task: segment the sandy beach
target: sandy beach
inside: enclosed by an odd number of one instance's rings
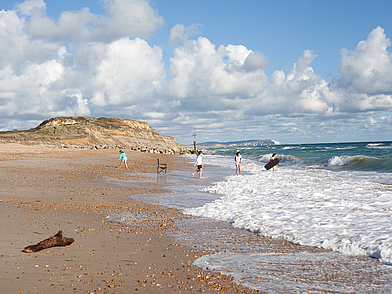
[[[63,149],[9,144],[0,144],[0,200],[1,238],[0,242],[1,288],[0,293],[53,293],[61,290],[65,293],[217,293],[250,292],[234,282],[228,276],[201,270],[192,265],[193,260],[201,255],[196,250],[176,243],[169,233],[177,229],[173,225],[176,219],[185,217],[179,211],[129,199],[130,195],[163,192],[159,182],[151,182],[142,175],[156,172],[156,161],[158,157],[172,169],[180,169],[186,164],[180,156],[149,154],[127,150],[129,170],[119,168],[118,150]],[[25,253],[22,249],[52,236],[61,229],[64,236],[74,238],[75,242],[69,246],[49,248],[35,253]],[[127,225],[107,220],[106,215],[118,211],[126,211],[142,217]],[[108,177],[132,184],[128,186],[107,184],[103,179]]]
[[[54,293],[60,291],[67,293],[265,293],[298,293],[299,289],[306,289],[306,293],[390,293],[391,269],[368,257],[348,256],[313,247],[296,245],[283,240],[261,237],[248,231],[232,228],[229,223],[215,222],[200,225],[193,217],[182,214],[179,210],[132,199],[129,195],[168,193],[168,184],[155,179],[158,157],[171,171],[189,168],[189,164],[184,157],[173,155],[141,153],[127,150],[129,169],[119,168],[118,150],[63,149],[9,144],[0,144],[0,236],[1,293]],[[242,253],[246,248],[255,254],[266,254],[264,269],[257,279],[263,282],[266,290],[258,291],[245,288],[227,275],[202,269],[193,265],[194,260],[204,255],[225,252],[229,247],[232,252]],[[74,238],[74,243],[68,246],[50,248],[34,253],[23,252],[24,247],[35,244],[56,234],[61,229],[64,236]],[[107,219],[107,215],[114,215],[119,212],[127,212],[133,216],[132,221],[127,223]],[[190,237],[187,242],[180,242],[174,237],[175,233],[182,230]],[[222,242],[211,249],[210,242],[218,233]],[[222,273],[230,272],[230,268],[223,268]],[[295,260],[299,255],[306,258]]]

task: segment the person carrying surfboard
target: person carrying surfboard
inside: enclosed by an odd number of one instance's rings
[[[268,170],[272,168],[274,172],[275,171],[277,170],[277,166],[279,162],[279,158],[277,158],[275,153],[273,153],[271,158],[269,162],[264,166],[266,170]]]

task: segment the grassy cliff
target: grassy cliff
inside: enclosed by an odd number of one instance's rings
[[[18,143],[32,145],[42,144],[45,145],[53,145],[86,147],[93,146],[103,148],[127,148],[143,150],[149,150],[153,149],[160,150],[179,150],[184,147],[177,142],[174,137],[162,136],[154,129],[147,124],[148,123],[125,119],[101,117],[56,117],[44,121],[38,126],[28,130],[20,131],[16,130],[12,131],[0,132],[0,143]]]

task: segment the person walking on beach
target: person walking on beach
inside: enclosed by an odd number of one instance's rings
[[[194,164],[197,168],[195,172],[191,174],[193,178],[195,174],[199,173],[199,178],[201,178],[202,174],[202,168],[204,165],[202,161],[202,151],[199,151],[196,162]]]
[[[121,169],[123,162],[126,168],[127,169],[128,169],[127,162],[127,157],[125,152],[121,150],[119,151],[120,155],[119,159],[120,161],[120,167]]]
[[[239,151],[238,151],[235,156],[235,160],[236,172],[236,176],[239,171],[239,175],[241,175],[241,168],[242,156],[241,156]]]

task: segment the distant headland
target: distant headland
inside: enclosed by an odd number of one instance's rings
[[[233,146],[233,147],[238,146],[259,146],[276,145],[280,145],[280,142],[277,141],[272,139],[267,139],[263,140],[247,140],[243,141],[223,142],[210,142],[198,143],[198,145],[203,146],[209,147],[224,146],[228,147]]]

